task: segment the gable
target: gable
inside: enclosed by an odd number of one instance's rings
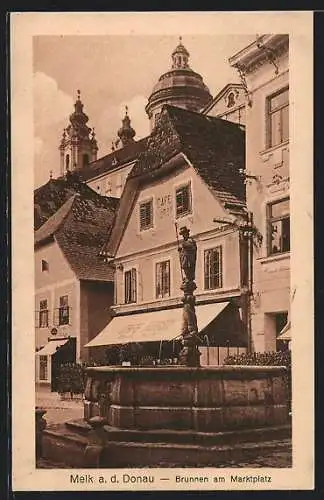
[[[69,279],[77,278],[76,276],[64,255],[55,238],[52,242],[41,246],[36,249],[34,253],[35,271],[35,286],[36,290],[50,285],[58,284]],[[42,272],[42,260],[48,263],[48,269]]]
[[[229,84],[224,87],[217,95],[214,99],[211,105],[210,105],[204,110],[204,114],[211,116],[216,117],[229,114],[241,106],[245,106],[245,94],[244,90],[240,84]]]
[[[176,242],[176,235],[175,222],[179,228],[184,225],[188,227],[193,235],[214,230],[216,225],[213,221],[214,217],[230,219],[230,215],[216,198],[214,194],[197,173],[193,167],[187,164],[163,177],[150,182],[140,188],[134,201],[133,208],[124,231],[119,247],[116,253],[116,258],[127,255],[146,251]],[[186,185],[190,185],[192,201],[192,209],[190,214],[176,218],[176,190]],[[152,201],[153,211],[153,227],[145,230],[140,230],[140,205],[148,201]]]

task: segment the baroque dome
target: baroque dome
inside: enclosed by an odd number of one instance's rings
[[[201,75],[192,70],[189,65],[189,53],[182,43],[180,36],[180,41],[178,45],[172,53],[172,66],[170,70],[161,75],[152,92],[149,98],[145,109],[151,121],[152,129],[164,104],[168,104],[196,112],[200,110],[211,102],[212,98],[208,88],[205,84]]]

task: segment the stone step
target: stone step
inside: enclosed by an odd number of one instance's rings
[[[289,436],[291,432],[290,426],[281,426],[270,429],[253,429],[222,433],[195,433],[188,431],[177,432],[167,430],[143,431],[114,429],[105,426],[105,443],[100,454],[100,467],[152,467],[171,466],[186,467],[217,466],[225,462],[246,460],[263,455],[267,451],[291,447]],[[88,446],[94,444],[91,433],[87,436],[89,425],[81,422],[70,423],[47,428],[43,433],[42,450],[42,457],[53,462],[63,463],[72,467],[92,467],[86,461],[86,451]]]
[[[287,451],[291,453],[291,440],[274,441],[258,443],[243,443],[236,445],[229,445],[205,446],[180,444],[160,443],[110,442],[103,451],[101,459],[104,467],[123,468],[146,467],[144,468],[165,467],[218,467],[231,462],[231,467],[235,467],[235,463],[246,462],[260,458],[269,453],[281,450]]]
[[[178,431],[165,429],[136,430],[130,429],[121,429],[105,425],[104,428],[107,440],[136,441],[134,442],[143,441],[162,442],[208,444],[245,442],[252,441],[267,441],[275,439],[280,439],[291,438],[291,425],[286,425],[248,429],[241,429],[237,431],[211,432],[198,432],[187,430]],[[66,422],[65,426],[73,432],[79,433],[86,436],[92,427],[83,420],[75,421]]]

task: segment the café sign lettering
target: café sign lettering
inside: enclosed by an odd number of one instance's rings
[[[172,195],[170,194],[169,194],[157,197],[157,209],[158,213],[161,218],[167,217],[171,215],[172,207]]]

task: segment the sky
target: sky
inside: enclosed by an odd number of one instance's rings
[[[69,124],[69,115],[73,112],[78,88],[80,91],[85,113],[89,116],[88,126],[95,128],[99,148],[98,159],[111,151],[111,143],[115,140],[127,105],[132,125],[136,132],[135,140],[149,135],[149,121],[145,112],[147,100],[160,76],[171,68],[171,54],[179,41],[176,36],[136,35],[105,35],[95,36],[89,35],[69,36],[43,35],[33,37],[33,84],[34,120],[35,188],[48,181],[51,170],[53,177],[58,176],[60,167],[59,145],[63,130]],[[182,42],[190,53],[189,64],[194,71],[199,72],[214,97],[227,83],[240,82],[235,70],[228,65],[228,58],[255,40],[256,34],[250,35],[212,35],[182,36]]]

